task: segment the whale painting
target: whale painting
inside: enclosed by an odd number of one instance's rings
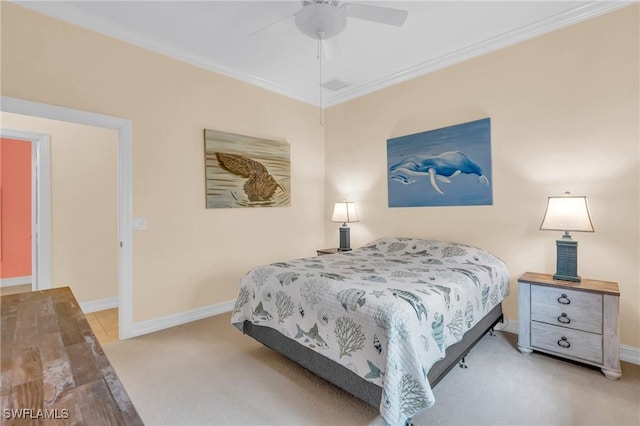
[[[290,206],[290,152],[289,143],[205,129],[204,134],[205,150],[206,208],[263,207]]]
[[[453,206],[468,205],[492,205],[490,126],[490,118],[470,122],[387,140],[388,174],[388,187],[389,207]]]

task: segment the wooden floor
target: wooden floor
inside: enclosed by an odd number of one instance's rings
[[[84,314],[100,344],[103,345],[119,340],[118,308],[114,308],[106,310]],[[32,287],[30,283],[29,284],[21,285],[5,287],[0,288],[0,295],[8,295],[32,291]]]

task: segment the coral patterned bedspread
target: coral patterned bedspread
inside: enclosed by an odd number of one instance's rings
[[[280,262],[255,268],[244,277],[234,309],[231,322],[241,329],[245,320],[275,329],[284,335],[343,365],[365,379],[383,388],[380,412],[388,425],[403,424],[419,411],[433,405],[434,397],[426,375],[433,364],[445,357],[446,348],[462,339],[463,334],[473,326],[508,294],[509,274],[506,265],[499,259],[485,250],[467,245],[442,241],[401,238],[388,238],[375,241],[362,248],[336,254]]]

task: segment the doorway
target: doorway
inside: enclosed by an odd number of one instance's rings
[[[9,204],[3,206],[3,213],[14,213],[9,217],[5,216],[2,226],[2,231],[12,230],[13,236],[4,233],[2,244],[5,249],[3,266],[9,266],[14,271],[2,271],[2,294],[8,294],[27,289],[34,290],[50,288],[50,221],[49,168],[49,138],[48,134],[19,130],[3,129],[0,134],[3,140],[2,153],[10,154],[10,158],[2,157],[4,190],[0,198],[0,203]],[[9,195],[6,190],[21,191],[23,196]],[[21,169],[12,173],[6,169],[11,167]],[[8,205],[13,205],[14,209],[7,209]],[[13,250],[7,250],[10,244]],[[5,261],[11,264],[5,265]]]
[[[132,309],[132,236],[131,192],[132,158],[131,145],[132,139],[131,122],[125,119],[51,105],[11,98],[2,96],[0,100],[0,111],[50,119],[117,130],[117,208],[118,218],[117,222],[118,247],[117,260],[118,301],[119,311],[118,320],[120,339],[132,337],[133,320]],[[38,284],[47,279],[42,272],[38,263]],[[49,245],[48,252],[50,258],[51,249]],[[51,274],[49,270],[48,279],[50,280]],[[38,243],[38,250],[42,246]]]
[[[4,203],[3,218],[13,219],[12,225],[3,219],[3,245],[8,248],[5,256],[9,262],[2,261],[4,279],[6,266],[16,268],[21,265],[24,278],[31,278],[30,246],[33,242],[33,288],[38,289],[63,286],[70,286],[84,314],[118,307],[117,266],[117,134],[115,130],[5,112],[0,112],[4,132],[20,136],[24,139],[4,139],[3,149],[11,158],[2,157],[3,173],[3,198]],[[51,198],[51,249],[42,251],[43,256],[38,256],[37,247],[41,245],[40,228],[36,212],[42,209],[42,198]],[[49,274],[38,274],[38,259],[50,255],[51,268],[50,281]],[[49,135],[49,159],[43,158],[39,140],[44,138],[32,130]],[[41,173],[42,164],[50,164],[50,173]],[[50,191],[50,197],[39,196],[45,191]],[[4,241],[13,234],[18,234],[9,241]]]

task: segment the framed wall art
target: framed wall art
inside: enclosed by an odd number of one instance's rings
[[[492,188],[490,117],[483,119],[387,140],[388,188],[388,199],[389,207],[456,206],[493,205]]]
[[[206,208],[267,207],[281,207],[290,205],[290,148],[287,142],[264,139],[213,130],[204,129],[206,200]]]

